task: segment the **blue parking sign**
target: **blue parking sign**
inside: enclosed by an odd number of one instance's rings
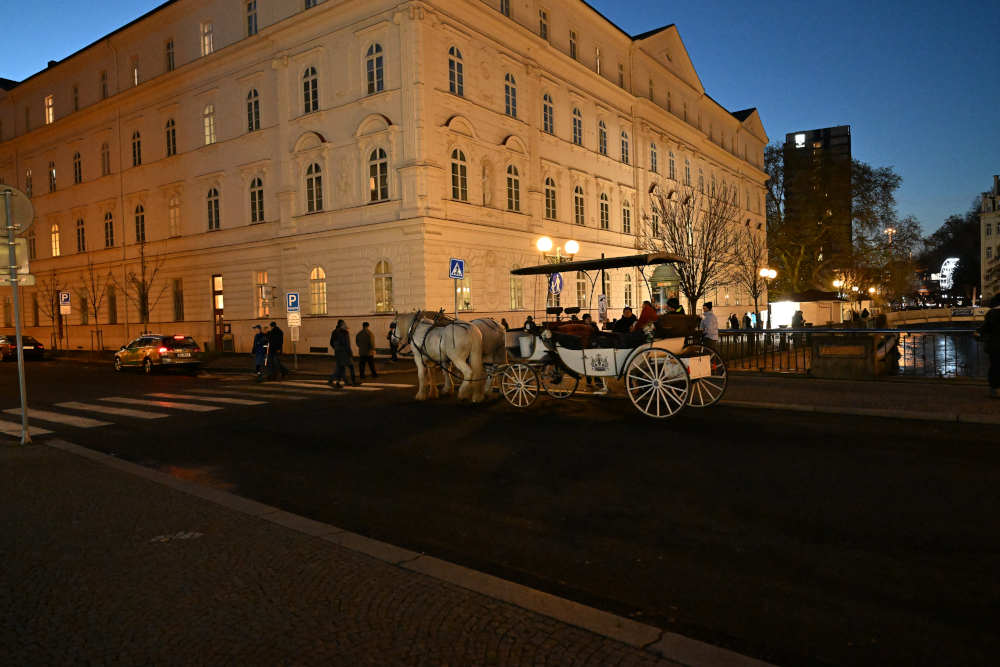
[[[290,292],[286,294],[286,313],[296,313],[300,312],[300,308],[299,293],[295,292]]]
[[[465,269],[465,260],[452,258],[450,260],[450,271],[449,278],[461,280],[464,279]]]

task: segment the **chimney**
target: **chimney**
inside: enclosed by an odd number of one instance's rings
[[[58,64],[57,61],[51,60],[49,61],[48,62],[48,68],[51,68]]]
[[[1000,196],[1000,175],[994,175],[994,180],[993,197]]]

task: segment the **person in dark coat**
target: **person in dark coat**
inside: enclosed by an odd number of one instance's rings
[[[623,310],[622,318],[615,321],[612,331],[615,333],[626,333],[630,332],[637,319],[630,307],[625,307]]]
[[[749,310],[747,311],[743,317],[742,326],[743,329],[752,329],[753,325]]]
[[[861,313],[861,318],[866,320],[869,316],[869,312],[867,308],[864,308]]]
[[[355,341],[358,349],[359,363],[359,373],[361,381],[365,379],[365,374],[366,364],[370,369],[373,378],[377,378],[378,376],[374,363],[375,347],[375,338],[368,322],[363,322],[362,329],[356,336]]]
[[[253,327],[255,334],[252,346],[251,355],[254,360],[257,377],[260,378],[263,367],[266,359],[268,342],[267,337],[263,332],[260,324]]]
[[[386,338],[388,342],[391,356],[390,363],[398,363],[398,358],[397,354],[399,347],[394,337],[395,331],[396,333],[397,322],[390,322],[388,334]]]
[[[990,301],[991,308],[986,314],[983,324],[977,331],[977,336],[985,343],[985,351],[988,355],[990,360],[990,367],[988,373],[988,379],[990,390],[989,396],[996,399],[1000,399],[1000,294],[995,294]]]
[[[740,328],[740,324],[739,319],[735,313],[732,313],[729,318],[729,328],[732,330],[737,330]]]
[[[503,327],[505,331],[509,331],[509,325],[504,317],[501,320],[501,324]]]
[[[676,314],[681,315],[685,314],[684,308],[680,305],[679,299],[675,298],[669,298],[667,301],[667,305],[666,314]]]
[[[268,350],[267,361],[268,379],[275,379],[279,370],[283,379],[288,375],[288,370],[283,365],[281,361],[281,355],[283,351],[283,331],[277,326],[276,322],[271,322],[268,334]]]
[[[804,318],[803,314],[801,310],[797,310],[793,315],[791,323],[791,328],[796,329],[803,328],[804,324]]]
[[[634,331],[642,331],[646,325],[657,321],[657,314],[650,301],[643,301],[640,317],[632,327]]]
[[[346,380],[346,369],[350,368],[351,384],[355,386],[360,384],[356,378],[352,359],[353,355],[350,340],[348,325],[341,319],[331,335],[330,343],[335,355],[336,369],[328,381],[329,385],[336,388],[342,388],[341,380]]]

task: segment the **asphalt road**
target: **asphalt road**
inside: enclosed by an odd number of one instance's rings
[[[1000,534],[998,527],[1000,452],[996,427],[714,407],[664,422],[643,417],[626,400],[588,397],[559,402],[541,397],[529,410],[515,410],[498,398],[483,406],[457,404],[453,398],[417,405],[413,388],[378,387],[374,391],[330,392],[277,382],[255,389],[249,379],[115,373],[106,365],[45,361],[27,366],[32,408],[110,422],[99,427],[35,420],[57,437],[221,488],[299,514],[471,567],[785,666],[996,665],[1000,660]],[[17,408],[16,364],[0,364],[0,409]],[[70,402],[168,414],[151,420],[59,405]],[[205,413],[100,399],[154,400],[219,407]],[[384,383],[414,384],[415,374],[380,377]],[[211,403],[211,397],[263,401],[258,405]]]

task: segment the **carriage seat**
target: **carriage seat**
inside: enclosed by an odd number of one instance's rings
[[[592,327],[578,322],[570,322],[564,323],[553,331],[554,340],[562,346],[568,349],[586,349],[590,347],[590,340],[593,333]]]
[[[699,334],[698,325],[701,318],[696,315],[689,315],[667,314],[660,316],[654,325],[655,329],[654,334],[656,338],[668,338],[691,337],[695,336]]]

